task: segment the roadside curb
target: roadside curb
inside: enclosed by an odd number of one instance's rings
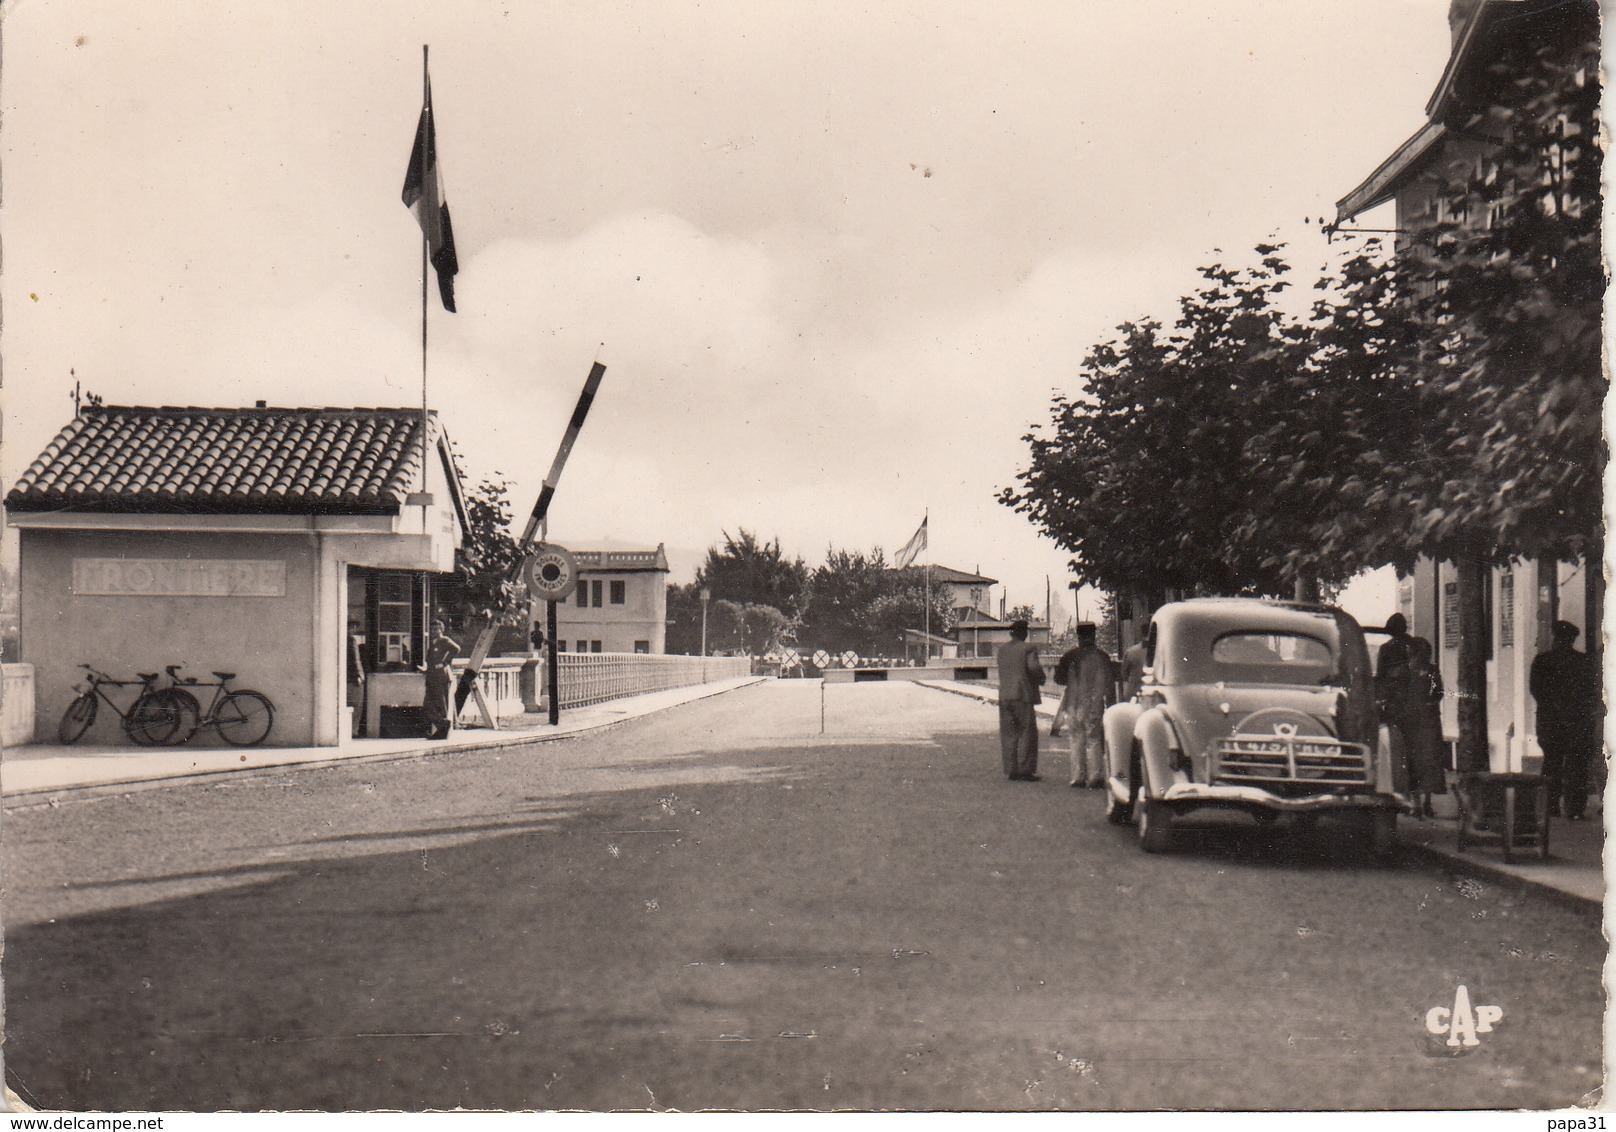
[[[919,686],[978,701],[996,707],[998,703],[997,691],[978,691],[973,688],[926,680],[913,681]],[[1054,706],[1047,707],[1042,701],[1033,708],[1042,717],[1054,718]],[[1060,701],[1054,700],[1055,705]]]
[[[769,678],[757,676],[719,687],[701,686],[702,692],[685,699],[615,718],[585,722],[554,730],[528,730],[517,732],[490,732],[488,737],[467,740],[446,746],[423,739],[421,746],[389,751],[351,754],[240,767],[224,767],[181,774],[135,776],[114,781],[25,789],[4,794],[0,809],[24,808],[49,804],[50,800],[63,797],[93,798],[173,785],[191,785],[227,778],[257,777],[305,769],[324,769],[336,766],[392,762],[553,742],[612,728],[634,720],[763,683]]]
[[[1565,890],[1537,879],[1512,872],[1500,862],[1496,863],[1431,844],[1413,841],[1405,838],[1401,842],[1403,850],[1411,854],[1417,854],[1457,875],[1483,879],[1517,891],[1531,891],[1576,912],[1603,915],[1604,901]]]

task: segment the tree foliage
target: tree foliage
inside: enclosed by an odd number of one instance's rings
[[[1259,265],[1235,269],[1217,263],[1201,269],[1204,286],[1180,300],[1178,317],[1171,331],[1150,320],[1120,326],[1118,338],[1091,349],[1082,369],[1083,393],[1054,398],[1051,433],[1028,435],[1032,462],[1000,500],[1025,513],[1073,555],[1078,580],[1109,590],[1287,593],[1302,573],[1348,571],[1349,563],[1319,560],[1307,552],[1319,486],[1341,456],[1336,403],[1316,390],[1318,375],[1310,360],[1317,330],[1307,319],[1288,312],[1281,300],[1290,269],[1276,245],[1258,245]]]
[[[1483,117],[1466,128],[1495,140],[1446,168],[1440,190],[1442,206],[1401,258],[1420,335],[1413,365],[1421,377],[1419,408],[1432,448],[1410,473],[1394,507],[1414,516],[1406,538],[1420,551],[1446,558],[1467,544],[1495,557],[1581,557],[1600,539],[1604,450],[1601,409],[1607,386],[1602,364],[1604,277],[1600,233],[1599,54],[1596,11],[1588,3],[1563,8],[1562,34],[1549,43],[1509,40],[1488,73]]]
[[[723,532],[724,545],[711,547],[696,574],[696,586],[708,588],[713,600],[724,600],[741,605],[751,604],[773,606],[789,620],[798,618],[806,604],[810,572],[800,556],[794,559],[786,557],[778,538],[764,543],[753,533],[741,527],[735,536]]]
[[[889,566],[880,547],[867,551],[828,548],[825,563],[814,571],[811,579],[809,603],[797,631],[797,640],[808,646],[839,652],[850,649],[863,656],[888,656],[902,653],[904,630],[922,630],[929,621],[933,633],[945,633],[953,622],[945,592],[933,587],[929,620],[926,603],[927,587],[923,568],[896,569]]]
[[[791,634],[791,624],[781,611],[770,605],[710,598],[706,611],[706,646],[708,654],[733,653],[761,656],[776,651]],[[699,583],[671,584],[667,589],[667,622],[666,651],[671,654],[701,655],[703,639],[703,611]]]
[[[510,482],[496,472],[464,494],[468,525],[460,547],[456,550],[454,575],[437,586],[437,606],[455,626],[477,625],[491,612],[499,625],[525,625],[527,617],[526,586],[506,580],[517,557],[518,540],[510,534],[512,511],[509,499]]]

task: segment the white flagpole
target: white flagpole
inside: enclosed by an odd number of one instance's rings
[[[422,375],[421,398],[421,455],[422,461],[421,480],[423,532],[425,527],[427,510],[425,496],[429,489],[429,438],[428,372],[428,276],[430,269],[430,243],[424,226],[422,232],[421,321]],[[423,44],[423,104],[430,106],[430,89],[428,65],[428,45]],[[428,154],[423,147],[423,173]],[[430,122],[431,128],[435,136],[435,122]]]
[[[923,527],[926,532],[926,540],[927,562],[924,567],[925,627],[924,654],[928,667],[930,658],[930,636],[929,627],[930,605],[929,577],[930,565],[929,538],[929,506],[925,511],[923,518]]]

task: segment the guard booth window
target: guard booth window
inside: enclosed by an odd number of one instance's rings
[[[405,571],[356,570],[350,576],[350,587],[361,581],[364,597],[363,654],[367,669],[374,671],[413,669],[424,654],[424,635],[427,619],[428,592],[424,576],[419,572]]]

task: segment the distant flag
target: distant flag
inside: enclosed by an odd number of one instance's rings
[[[911,539],[896,553],[895,564],[900,569],[909,567],[922,550],[928,549],[928,529],[929,515],[924,519]]]
[[[402,192],[403,203],[415,214],[427,243],[430,261],[436,270],[441,298],[446,311],[456,312],[453,290],[453,278],[458,268],[451,223],[436,152],[434,121],[429,80],[425,84],[424,102]]]

